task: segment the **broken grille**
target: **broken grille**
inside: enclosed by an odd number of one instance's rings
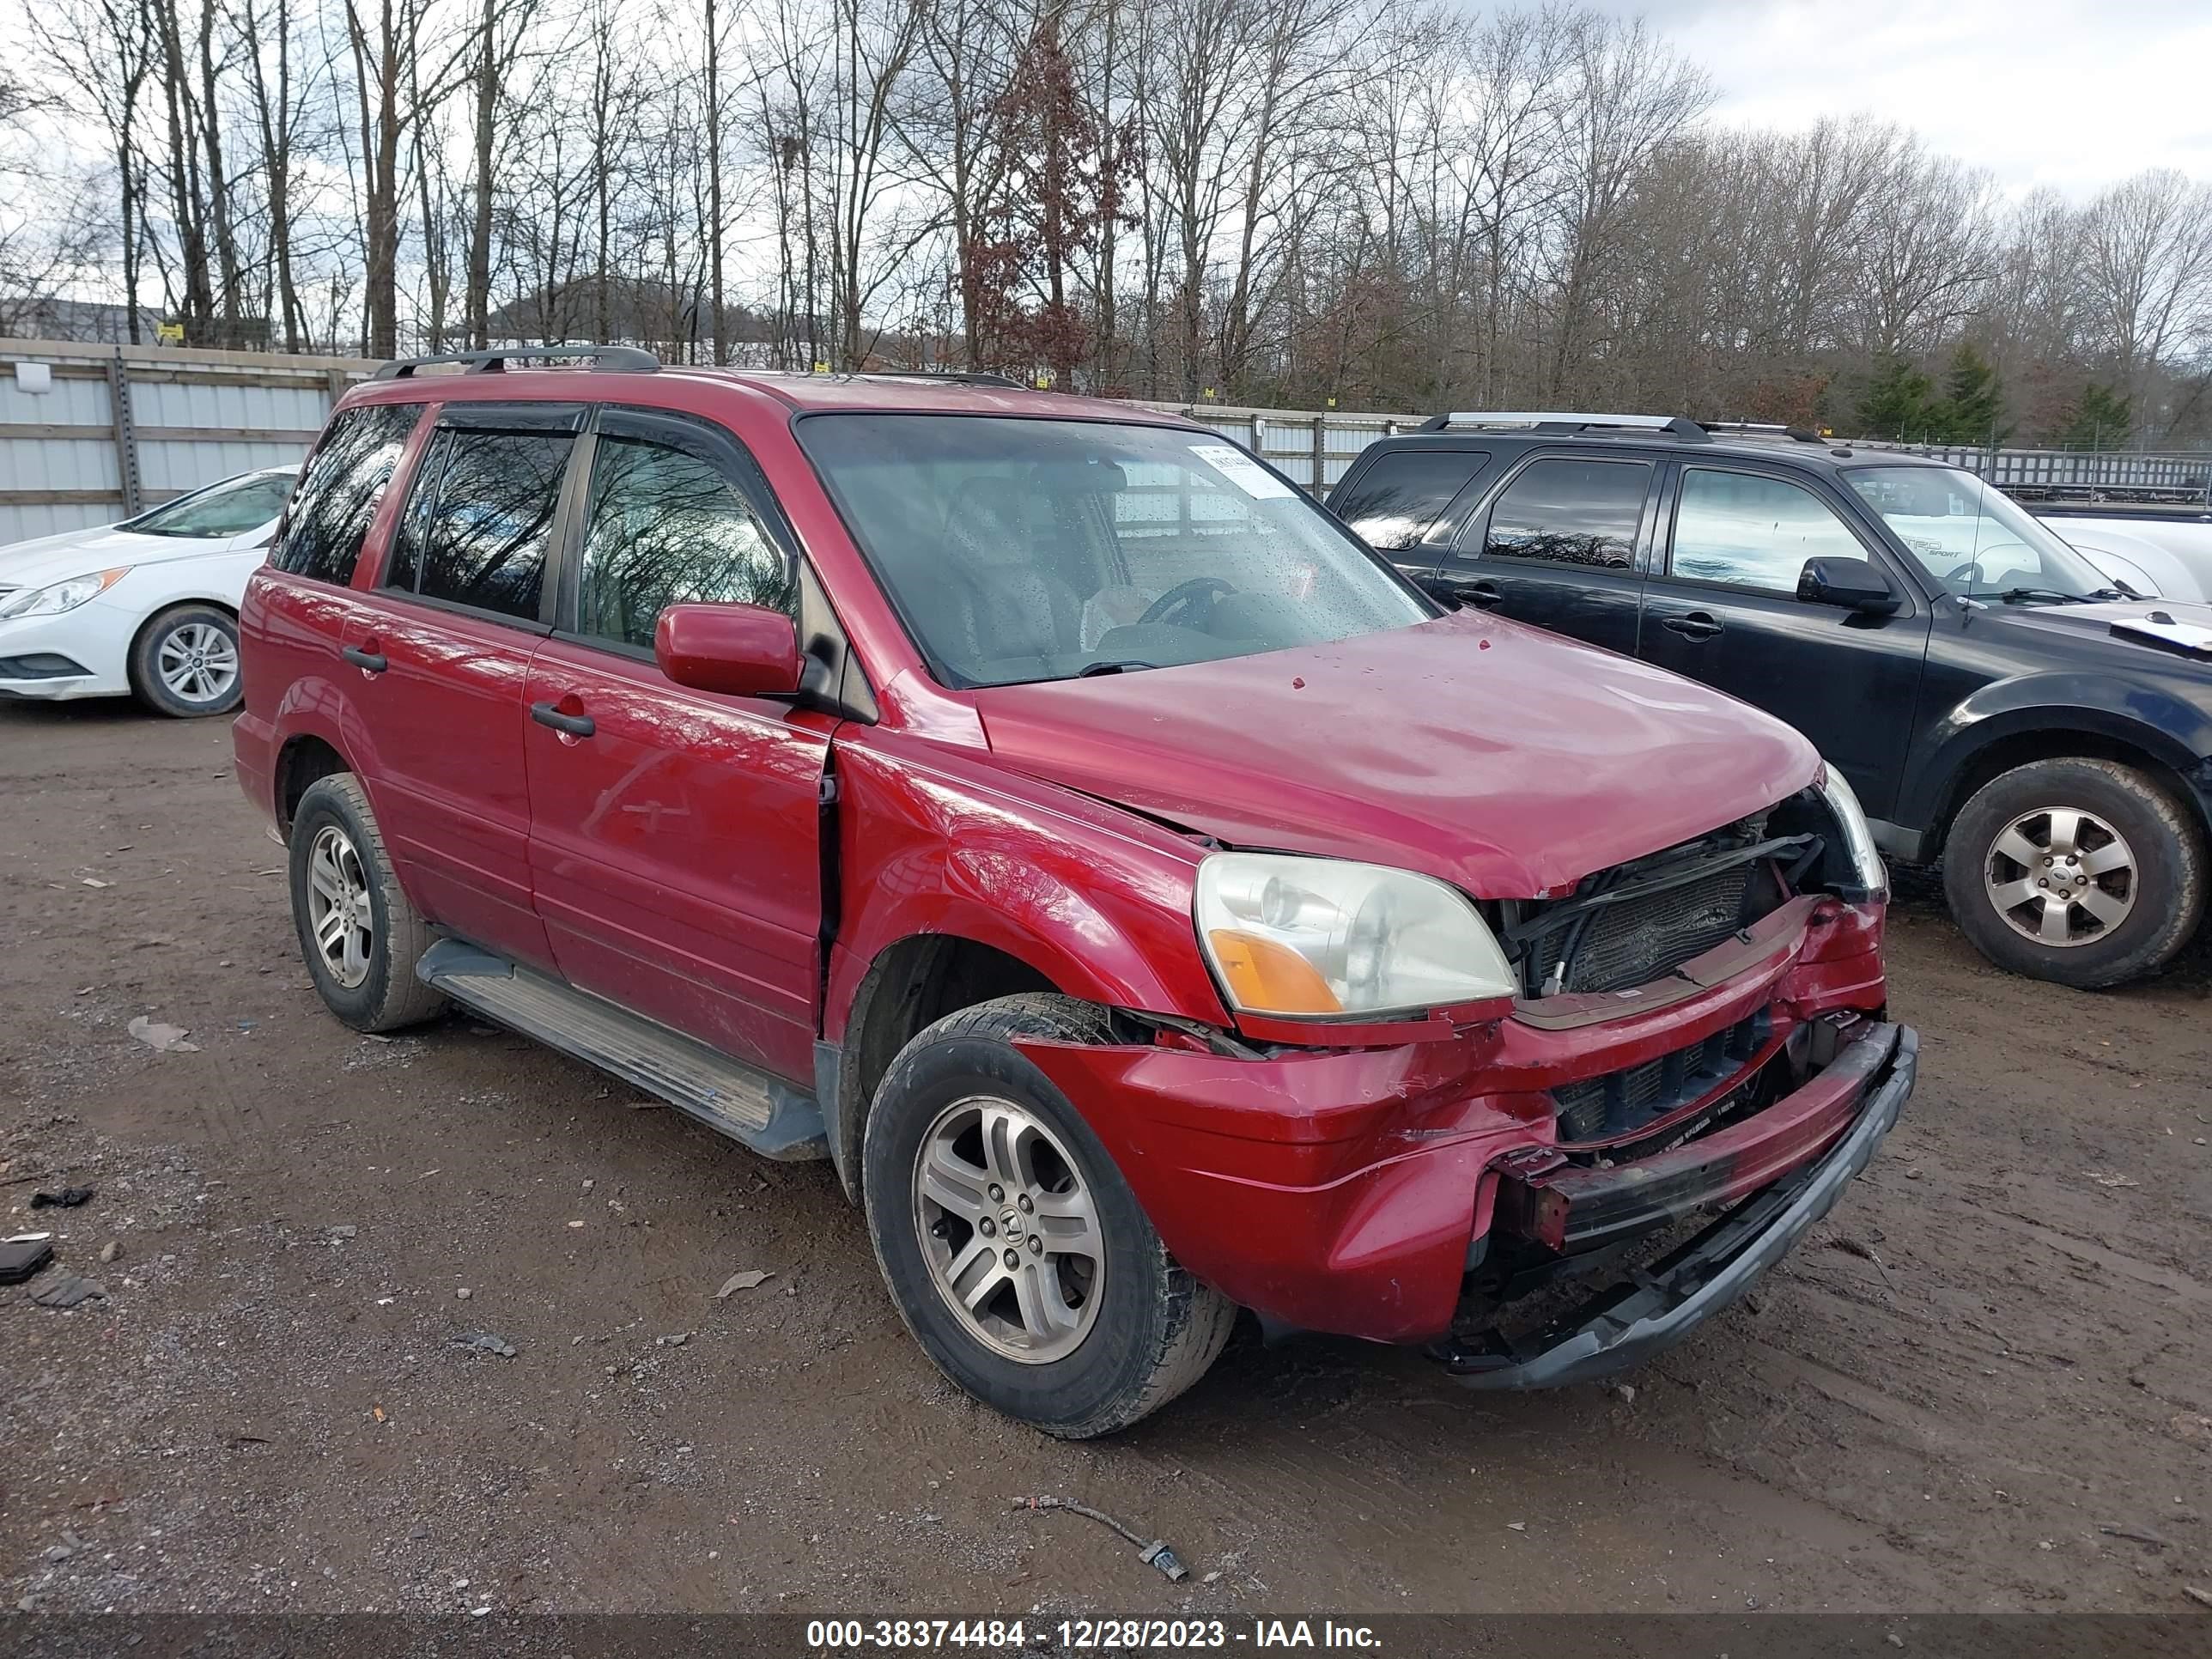
[[[1592,914],[1586,922],[1553,932],[1534,942],[1536,957],[1534,966],[1539,988],[1556,983],[1565,992],[1605,993],[1641,985],[1720,944],[1758,915],[1747,908],[1754,872],[1741,866]]]
[[[1553,1089],[1559,1140],[1572,1142],[1608,1138],[1630,1133],[1711,1092],[1740,1071],[1765,1047],[1771,1030],[1771,1016],[1763,1010],[1697,1042],[1642,1064]]]
[[[1805,835],[1768,839],[1765,813],[1657,854],[1599,872],[1564,898],[1510,907],[1504,938],[1516,959],[1525,997],[1538,998],[1565,994],[1603,994],[1626,989],[1660,978],[1769,914],[1787,898],[1790,888],[1781,866],[1802,860],[1819,841]]]

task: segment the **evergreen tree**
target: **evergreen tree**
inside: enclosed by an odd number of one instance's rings
[[[2004,401],[2001,382],[1992,365],[1972,343],[1962,342],[1954,353],[1946,376],[1945,394],[1936,411],[1946,441],[1988,447],[1998,447],[2009,435],[2010,428],[2003,423]]]
[[[1858,407],[1858,422],[1862,436],[1920,443],[1942,436],[1933,383],[1901,356],[1890,356],[1880,361]]]
[[[2058,441],[2063,447],[2088,449],[2115,449],[2125,447],[2132,425],[2130,399],[2106,386],[2093,382],[2085,387],[2067,428],[2061,433]]]

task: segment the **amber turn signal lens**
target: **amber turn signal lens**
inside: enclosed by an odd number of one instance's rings
[[[1283,1015],[1341,1013],[1342,1004],[1317,969],[1297,951],[1274,942],[1237,930],[1215,929],[1208,936],[1214,957],[1238,1007]]]

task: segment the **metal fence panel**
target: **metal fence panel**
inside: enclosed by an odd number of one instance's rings
[[[344,385],[369,374],[376,365],[361,360],[162,348],[106,347],[81,343],[0,340],[0,544],[120,519],[130,503],[143,507],[240,471],[297,462]],[[1419,415],[1149,402],[1134,405],[1185,416],[1255,453],[1316,496],[1341,480],[1369,443],[1418,427]],[[2028,493],[2138,489],[2212,499],[2212,457],[1870,444],[1854,439],[1852,446],[1930,455],[1986,476],[2001,487]],[[43,362],[53,378],[44,392],[25,391],[13,365]],[[119,377],[128,391],[121,423],[110,386]]]
[[[298,463],[344,385],[371,374],[375,364],[352,359],[29,340],[0,340],[0,544],[106,523],[242,471]],[[41,367],[48,378],[43,390],[30,389]]]
[[[1207,426],[1261,455],[1293,481],[1318,496],[1341,480],[1367,444],[1419,425],[1419,416],[1185,404],[1163,402],[1142,402],[1138,406],[1181,415]]]

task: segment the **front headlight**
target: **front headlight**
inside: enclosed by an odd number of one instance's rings
[[[1518,982],[1491,932],[1466,897],[1441,881],[1387,866],[1291,855],[1224,853],[1209,856],[1198,871],[1194,908],[1199,939],[1233,1008],[1241,1012],[1297,1018],[1376,1017],[1515,995]]]
[[[130,567],[119,567],[21,592],[0,606],[0,620],[62,614],[88,602],[128,574]]]
[[[1887,901],[1889,892],[1887,871],[1875,845],[1868,820],[1852,788],[1836,768],[1825,766],[1819,788],[1842,830],[1846,850],[1856,881],[1869,901]]]

